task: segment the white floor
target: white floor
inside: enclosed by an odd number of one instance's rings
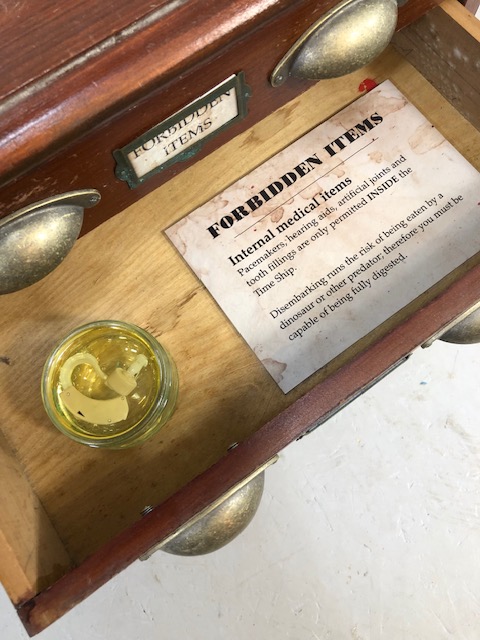
[[[265,496],[253,522],[239,538],[215,554],[196,558],[181,558],[159,552],[147,562],[137,562],[40,635],[41,640],[274,640],[281,639],[304,640],[476,640],[480,639],[480,346],[459,346],[438,342],[429,349],[416,351],[409,361],[311,435],[285,449],[279,462],[267,471]],[[0,636],[2,640],[24,640],[27,636],[3,590],[0,594]]]

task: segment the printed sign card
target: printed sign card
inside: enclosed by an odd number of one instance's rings
[[[480,175],[406,98],[388,80],[319,126],[167,230],[168,236],[285,393],[315,372],[480,250]]]

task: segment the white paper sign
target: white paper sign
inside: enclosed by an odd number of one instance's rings
[[[284,392],[288,392],[480,250],[480,175],[388,80],[325,122],[167,230],[167,234]]]
[[[206,138],[238,116],[238,100],[235,87],[231,86],[223,92],[180,118],[130,152],[128,158],[136,174],[140,178],[179,155]]]

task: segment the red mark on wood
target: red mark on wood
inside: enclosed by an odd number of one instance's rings
[[[359,93],[360,92],[364,92],[364,91],[368,92],[377,87],[378,85],[376,81],[370,78],[365,78],[360,84],[358,88]]]

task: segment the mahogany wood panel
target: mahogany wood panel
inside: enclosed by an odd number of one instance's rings
[[[0,388],[1,426],[52,522],[75,562],[79,563],[136,520],[145,505],[158,505],[223,456],[233,441],[240,442],[341,365],[337,358],[286,396],[282,393],[166,238],[163,230],[234,182],[241,171],[246,173],[357,98],[366,75],[378,83],[389,77],[473,163],[479,162],[479,134],[406,62],[390,50],[372,64],[348,77],[316,84],[310,90],[92,232],[80,239],[60,268],[32,287],[1,298],[2,353],[11,359],[11,366],[3,367]],[[171,353],[179,369],[182,389],[177,410],[159,438],[153,439],[149,446],[114,454],[78,446],[55,432],[43,409],[40,396],[36,392],[44,361],[60,336],[84,322],[109,317],[131,321],[154,333]],[[376,340],[370,336],[340,356],[342,364]],[[380,329],[383,334],[407,315]]]
[[[163,3],[158,11],[120,31],[103,46],[95,46],[11,95],[0,104],[0,182],[1,216],[48,196],[77,188],[95,187],[102,193],[103,201],[87,214],[84,232],[124,208],[307,89],[311,83],[292,80],[274,90],[267,79],[275,65],[295,39],[316,19],[335,4],[335,0],[200,0]],[[207,143],[201,153],[188,162],[174,165],[134,191],[115,178],[112,152],[175,112],[230,75],[241,70],[245,71],[248,83],[253,91],[247,118]],[[399,27],[404,26],[437,3],[433,0],[411,0],[400,10]]]
[[[89,49],[101,42],[107,43],[109,38],[146,14],[150,14],[161,7],[172,3],[167,0],[105,0],[101,3],[96,0],[88,0],[59,2],[55,0],[24,0],[16,2],[12,1],[3,2],[0,7],[0,67],[2,82],[0,89],[0,99],[51,71],[59,68]]]
[[[29,633],[36,634],[104,583],[138,557],[173,532],[189,518],[200,511],[257,467],[293,441],[323,422],[397,364],[401,362],[419,345],[426,341],[480,299],[480,266],[471,261],[469,268],[460,279],[452,284],[367,349],[348,362],[241,443],[210,468],[126,531],[117,536],[75,569],[47,590],[19,608],[19,613]]]

